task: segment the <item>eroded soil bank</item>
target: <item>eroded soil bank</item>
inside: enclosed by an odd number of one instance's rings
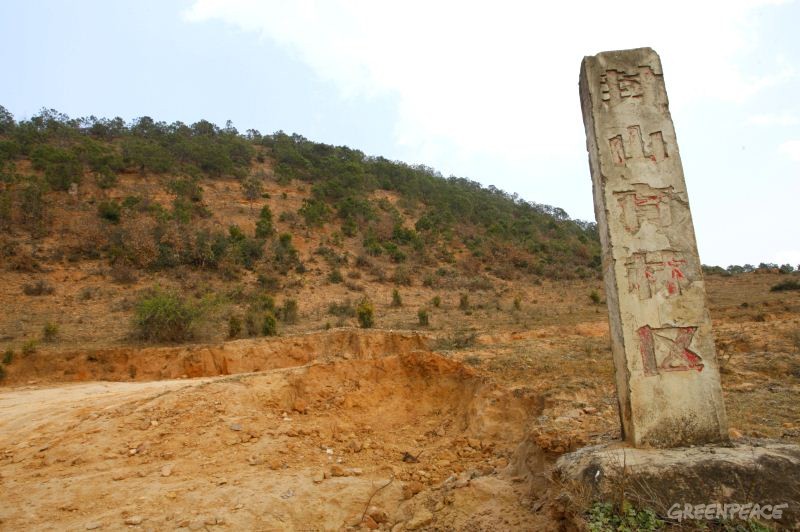
[[[145,382],[91,382],[49,386],[19,386],[0,393],[0,474],[6,501],[0,512],[3,527],[12,530],[47,530],[124,529],[337,530],[351,526],[391,529],[469,529],[505,528],[538,530],[549,527],[549,516],[534,504],[543,494],[544,458],[535,446],[524,444],[526,427],[543,409],[542,399],[526,387],[504,388],[459,362],[427,351],[420,337],[353,331],[290,339],[295,349],[270,358],[270,341],[260,345],[237,342],[221,349],[203,348],[190,366],[191,348],[174,349],[161,365],[156,352],[137,361],[137,377],[182,371],[191,375],[221,373],[219,360],[234,368],[261,368],[261,373]],[[134,358],[109,350],[105,364],[83,359],[79,367],[124,368]],[[302,350],[315,342],[318,350]],[[268,361],[279,369],[266,369]],[[73,376],[90,373],[76,370]]]

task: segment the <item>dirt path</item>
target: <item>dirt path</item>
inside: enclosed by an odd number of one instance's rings
[[[65,384],[41,387],[31,386],[0,389],[0,434],[11,439],[27,434],[33,434],[41,430],[52,429],[59,425],[69,424],[89,412],[101,412],[135,400],[158,395],[188,386],[194,386],[208,381],[208,379],[194,379],[190,380],[170,380],[139,383],[117,382],[94,382],[74,384]]]
[[[547,518],[532,511],[532,472],[515,454],[528,419],[540,409],[538,399],[523,390],[504,390],[459,363],[431,353],[419,352],[372,359],[323,361],[302,366],[234,376],[149,382],[101,382],[6,389],[0,393],[0,481],[6,502],[0,509],[0,528],[10,530],[113,530],[130,528],[145,530],[338,530],[351,527],[390,529],[462,529],[467,525],[480,528],[541,529]]]

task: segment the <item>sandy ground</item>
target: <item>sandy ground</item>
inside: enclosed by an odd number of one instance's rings
[[[505,390],[461,364],[427,351],[409,354],[324,362],[237,376],[144,382],[94,382],[53,386],[22,386],[0,393],[0,470],[6,502],[0,513],[4,530],[150,529],[337,530],[350,526],[413,529],[435,525],[439,529],[491,528],[538,529],[549,517],[533,510],[534,486],[543,473],[543,459],[525,448],[515,454],[529,419],[542,404],[525,389]]]

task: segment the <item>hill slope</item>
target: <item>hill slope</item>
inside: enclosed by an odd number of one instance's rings
[[[0,264],[11,276],[3,285],[12,307],[1,326],[7,342],[19,349],[23,338],[55,337],[74,345],[116,342],[137,334],[147,340],[165,341],[274,334],[276,317],[282,330],[298,322],[314,328],[355,323],[356,300],[388,300],[398,291],[392,307],[399,307],[411,286],[427,291],[414,294],[414,305],[426,314],[440,304],[492,307],[507,292],[508,305],[519,306],[520,288],[555,279],[598,278],[599,246],[595,224],[571,220],[562,209],[532,203],[462,178],[444,178],[432,169],[365,155],[354,149],[314,143],[298,135],[247,133],[201,121],[191,125],[157,122],[145,116],[127,125],[120,119],[72,119],[51,109],[20,122],[0,106]],[[138,330],[130,330],[131,315],[137,318]],[[162,320],[148,330],[148,319]]]

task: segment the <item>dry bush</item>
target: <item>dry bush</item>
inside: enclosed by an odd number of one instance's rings
[[[109,242],[109,236],[107,231],[103,224],[98,223],[94,216],[87,216],[83,213],[68,217],[66,223],[66,231],[62,238],[62,248],[66,251],[68,255],[76,255],[88,258],[98,258],[100,255],[100,250],[106,248]]]
[[[136,283],[138,279],[135,268],[133,268],[130,264],[123,260],[120,260],[113,263],[109,271],[112,281],[117,284],[126,285],[130,285]]]
[[[13,241],[9,238],[0,239],[0,256],[7,265],[7,270],[14,271],[31,273],[41,270],[40,264],[27,248]]]
[[[405,286],[412,286],[412,280],[411,271],[405,267],[401,266],[396,268],[394,273],[392,277],[392,280],[395,284]]]
[[[54,287],[49,282],[45,280],[40,279],[35,282],[30,284],[25,284],[23,287],[23,291],[25,295],[34,296],[50,295],[54,293]]]
[[[123,222],[121,227],[122,233],[123,243],[127,252],[128,258],[133,264],[139,267],[146,267],[151,265],[158,259],[158,247],[154,237],[157,222],[147,215],[137,215],[134,217],[129,217]]]

